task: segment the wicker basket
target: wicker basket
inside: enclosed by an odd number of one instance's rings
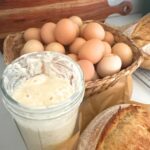
[[[129,38],[124,35],[119,31],[103,23],[96,21],[99,23],[103,26],[105,30],[109,31],[114,35],[116,43],[117,42],[124,42],[128,44],[131,48],[134,56],[133,58],[133,62],[130,66],[125,69],[121,70],[120,72],[115,74],[111,76],[108,76],[102,79],[98,79],[94,81],[89,81],[85,83],[86,88],[85,97],[85,98],[101,92],[107,89],[112,86],[120,79],[125,76],[127,76],[133,73],[141,64],[143,59],[142,55],[140,51],[133,43]],[[6,64],[9,64],[13,60],[19,56],[19,52],[23,46],[23,45],[25,42],[23,38],[23,32],[20,33],[12,34],[11,34],[7,36],[4,42],[4,48],[3,46],[4,56],[4,60]],[[88,22],[90,21],[85,21]]]

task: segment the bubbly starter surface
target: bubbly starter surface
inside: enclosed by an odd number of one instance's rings
[[[47,75],[43,74],[39,75],[38,75],[27,80],[17,87],[16,88],[14,91],[13,96],[14,99],[23,105],[30,107],[46,107],[57,104],[69,98],[73,94],[74,90],[70,83],[71,82],[67,79],[64,79],[56,77],[55,76],[51,77]]]

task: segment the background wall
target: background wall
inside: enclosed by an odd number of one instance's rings
[[[118,26],[122,26],[135,23],[136,21],[142,17],[142,16],[150,11],[150,0],[130,0],[132,4],[133,8],[130,14],[126,16],[122,16],[118,14],[115,14],[111,15],[106,19],[106,23],[110,24],[111,25]],[[108,0],[108,3],[113,6],[116,5],[117,5],[124,1],[125,0]]]
[[[142,0],[142,13],[143,15],[149,12],[150,12],[150,0]]]

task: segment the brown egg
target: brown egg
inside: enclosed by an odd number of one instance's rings
[[[78,56],[75,54],[71,53],[67,55],[70,57],[75,61],[79,60],[78,59]]]
[[[64,18],[66,19],[61,19],[57,24],[55,30],[55,37],[57,41],[64,45],[68,45],[72,43],[76,37],[77,33],[77,30],[73,22],[69,19]]]
[[[55,41],[54,31],[56,26],[56,24],[52,22],[47,22],[49,23],[45,23],[41,28],[41,35],[42,41],[46,44],[48,44]]]
[[[80,66],[83,72],[85,81],[89,81],[92,80],[95,74],[95,70],[94,66],[90,61],[86,60],[79,60],[78,63]]]
[[[23,48],[20,53],[22,55],[28,53],[35,52],[39,52],[44,51],[44,47],[40,41],[36,40],[30,40],[25,43]]]
[[[122,63],[120,57],[116,55],[112,54],[111,54],[109,55],[108,55],[102,58],[102,60],[97,64],[96,69],[97,72],[100,77],[104,77],[112,75],[120,71]]]
[[[95,22],[90,22],[92,23],[88,23],[84,29],[83,32],[83,37],[87,40],[94,39],[92,38],[97,38],[101,40],[103,40],[105,36],[105,31],[103,27],[99,24]]]
[[[25,40],[26,41],[33,40],[33,39],[41,41],[39,40],[41,40],[40,33],[40,29],[38,28],[29,28],[26,30],[25,31],[23,35],[23,36]]]
[[[122,68],[125,68],[129,66],[129,64],[130,66],[133,60],[133,54],[131,49],[127,44],[123,43],[118,43],[116,44],[112,47],[112,53],[116,54],[117,55],[121,58],[122,62]]]
[[[83,22],[81,18],[78,16],[72,16],[68,19],[70,19],[80,27],[81,25],[82,27]]]
[[[78,51],[81,49],[82,45],[87,41],[85,39],[78,37],[77,37],[70,46],[69,49],[70,52],[76,54],[78,54]]]
[[[86,22],[85,24],[83,24],[80,28],[80,36],[83,37],[83,33],[85,28],[87,24]]]
[[[95,72],[95,73],[92,79],[92,80],[96,80],[100,78],[99,77],[96,71]]]
[[[115,41],[114,42],[114,37],[112,33],[108,31],[106,31],[105,34],[104,41],[108,42],[111,46],[113,45]]]
[[[53,42],[49,44],[48,44],[45,49],[47,51],[52,51],[59,52],[64,54],[65,53],[65,49],[63,45],[57,42]]]
[[[80,30],[78,25],[74,23],[76,30],[76,37],[78,37],[80,33]]]
[[[112,52],[110,44],[106,43],[108,42],[103,41],[103,43],[105,47],[105,52],[104,56],[109,55],[107,54],[111,54],[111,50]]]
[[[90,61],[94,64],[95,64],[99,61],[101,60],[104,55],[105,51],[105,47],[103,43],[103,42],[98,39],[92,39],[86,42],[85,43],[81,48],[79,51],[78,56],[79,54],[79,59],[86,59]]]

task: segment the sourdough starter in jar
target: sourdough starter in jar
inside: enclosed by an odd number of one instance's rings
[[[13,98],[20,103],[28,107],[36,108],[41,107],[49,107],[50,105],[54,105],[59,104],[59,103],[64,101],[69,98],[73,94],[74,90],[72,86],[71,87],[70,82],[68,79],[64,79],[53,76],[49,76],[44,74],[39,74],[41,75],[38,75],[29,79],[22,84],[14,90],[13,94]]]
[[[7,66],[3,74],[1,87],[3,95],[3,100],[5,105],[8,110],[12,115],[21,134],[28,150],[55,150],[59,149],[59,146],[69,139],[73,135],[77,122],[79,106],[83,98],[84,92],[84,81],[82,72],[79,66],[73,61],[66,56],[58,53],[48,52],[44,52],[42,53],[35,53],[24,55],[16,60],[11,64]]]

